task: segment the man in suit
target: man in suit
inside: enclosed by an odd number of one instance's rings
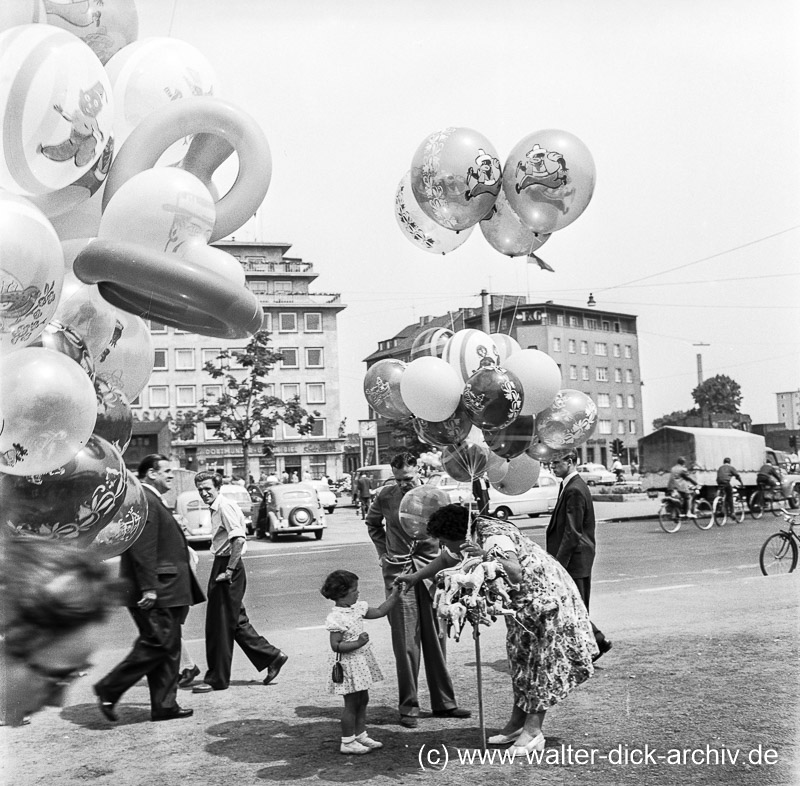
[[[589,489],[576,470],[577,453],[570,449],[552,462],[553,473],[562,480],[559,495],[546,532],[546,550],[562,564],[572,578],[588,611],[591,591],[591,575],[595,554],[595,518],[592,499]],[[612,643],[592,622],[592,626],[600,652],[594,657],[595,661],[612,648]]]
[[[180,708],[176,701],[181,653],[181,628],[190,606],[205,600],[202,590],[191,568],[187,542],[180,526],[163,502],[162,496],[173,484],[173,471],[168,459],[159,453],[144,457],[138,468],[138,476],[143,486],[148,506],[146,524],[140,536],[121,556],[120,576],[127,582],[126,604],[140,633],[127,657],[94,686],[100,711],[110,721],[117,721],[116,704],[122,695],[146,675],[150,693],[151,720],[156,721],[185,718],[193,715],[193,710]]]

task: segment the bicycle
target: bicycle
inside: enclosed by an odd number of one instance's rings
[[[788,529],[784,529],[769,536],[762,546],[759,558],[762,575],[776,575],[790,573],[796,569],[798,562],[798,544],[800,544],[800,536],[794,527],[800,526],[800,513],[790,513],[780,508],[780,513],[789,525]]]
[[[712,503],[712,511],[714,523],[718,526],[724,526],[727,522],[729,516],[739,523],[743,522],[745,515],[745,504],[739,487],[732,487],[733,497],[733,508],[729,511],[728,509],[725,490],[725,486],[718,486],[717,493]]]
[[[683,502],[681,495],[674,491],[670,491],[664,496],[658,515],[661,528],[668,533],[677,532],[681,526],[681,521],[688,517],[682,512]],[[690,492],[689,509],[694,505],[696,518],[692,520],[700,530],[707,530],[713,526],[713,521],[711,505],[706,499],[702,498],[695,500],[698,491],[696,487]]]
[[[778,489],[760,487],[760,488],[751,494],[748,500],[748,507],[754,519],[758,520],[762,517],[765,510],[769,510],[775,517],[779,517],[784,509],[780,502],[784,501],[782,497],[776,497],[776,493],[780,493]]]

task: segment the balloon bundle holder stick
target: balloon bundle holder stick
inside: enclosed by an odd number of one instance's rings
[[[480,640],[480,624],[476,619],[473,623],[473,638],[475,643],[476,675],[478,703],[479,723],[481,746],[485,749],[487,744],[483,696],[483,689],[482,670]]]

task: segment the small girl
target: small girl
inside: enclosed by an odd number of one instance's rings
[[[328,665],[328,693],[344,695],[344,706],[341,720],[342,730],[340,754],[364,754],[384,746],[368,736],[365,728],[366,718],[366,709],[369,699],[368,689],[373,682],[381,681],[383,676],[369,641],[369,636],[363,629],[363,619],[374,619],[386,616],[397,601],[401,590],[398,586],[393,587],[389,597],[378,607],[369,607],[365,601],[358,602],[359,593],[358,576],[346,570],[336,570],[327,577],[320,591],[323,596],[335,602],[335,606],[326,619],[326,629],[330,631],[330,643],[333,653],[340,654],[344,675],[343,683],[334,683],[330,677],[336,654],[332,655]]]

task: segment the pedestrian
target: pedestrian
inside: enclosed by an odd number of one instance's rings
[[[169,459],[160,454],[149,454],[139,463],[138,474],[147,502],[147,517],[143,532],[120,557],[120,576],[129,584],[125,602],[140,634],[127,657],[94,686],[100,711],[110,722],[118,719],[116,705],[123,694],[146,675],[150,693],[151,720],[158,721],[190,717],[194,710],[181,708],[176,701],[181,653],[181,627],[186,618],[190,606],[205,601],[202,590],[191,568],[188,546],[182,529],[161,498],[173,486],[174,474]]]
[[[295,471],[291,473],[290,480],[291,483],[298,483],[300,479],[297,472]]]
[[[287,471],[285,469],[281,474],[281,483],[286,484],[290,482],[290,477]]]
[[[220,493],[221,482],[217,474],[202,471],[195,476],[195,484],[202,500],[211,509],[212,540],[210,550],[214,558],[208,584],[208,601],[205,630],[207,669],[203,683],[192,690],[196,693],[205,693],[214,690],[224,690],[229,688],[234,641],[240,647],[257,671],[268,670],[262,684],[267,685],[274,680],[289,657],[258,633],[249,621],[243,601],[246,588],[246,572],[242,557],[246,549],[246,526],[241,508]]]
[[[552,462],[553,473],[562,480],[559,495],[546,532],[546,550],[564,567],[575,583],[588,613],[591,593],[591,574],[596,551],[595,534],[595,517],[591,493],[576,469],[578,459],[576,451],[570,450],[563,453]],[[594,658],[595,661],[614,646],[592,622],[592,626],[599,651]]]
[[[362,520],[366,518],[366,514],[369,508],[372,496],[371,486],[369,478],[366,472],[360,472],[357,482],[357,490]]]
[[[397,672],[399,723],[406,728],[417,728],[420,711],[418,692],[420,658],[424,660],[426,676],[433,715],[454,718],[471,718],[471,711],[457,706],[453,684],[447,667],[445,636],[440,636],[439,623],[432,601],[436,589],[430,580],[415,587],[413,592],[404,593],[388,615]],[[433,560],[439,553],[438,547],[433,541],[413,539],[400,524],[399,515],[400,502],[407,491],[419,485],[416,457],[409,453],[399,453],[390,463],[395,482],[382,486],[373,499],[366,516],[366,525],[377,552],[384,579],[386,597],[392,593],[395,579],[401,574],[422,568]]]
[[[345,698],[341,721],[342,733],[340,749],[341,754],[365,754],[375,749],[382,748],[383,744],[369,737],[366,730],[366,710],[369,700],[369,688],[375,682],[382,681],[383,675],[364,628],[363,620],[385,617],[398,600],[400,589],[396,585],[385,601],[378,607],[371,607],[364,601],[359,601],[358,576],[346,570],[337,570],[328,575],[320,591],[325,598],[335,601],[334,607],[326,619],[326,628],[330,633],[330,646],[333,654],[328,665],[328,692]],[[343,678],[342,683],[334,683],[330,675],[335,661],[341,662]]]
[[[540,547],[519,532],[513,524],[479,516],[475,518],[470,533],[470,511],[462,505],[450,504],[435,511],[428,521],[427,533],[439,541],[441,552],[437,559],[415,573],[398,576],[396,582],[415,587],[441,570],[458,564],[463,558],[474,557],[499,563],[514,588],[511,592],[509,606],[514,616],[505,616],[507,629],[506,644],[512,684],[513,702],[510,718],[502,732],[487,739],[490,744],[514,744],[512,751],[519,755],[544,750],[545,744],[542,727],[547,709],[561,701],[578,685],[587,680],[595,672],[592,663],[597,650],[587,612],[575,585],[566,570]]]

